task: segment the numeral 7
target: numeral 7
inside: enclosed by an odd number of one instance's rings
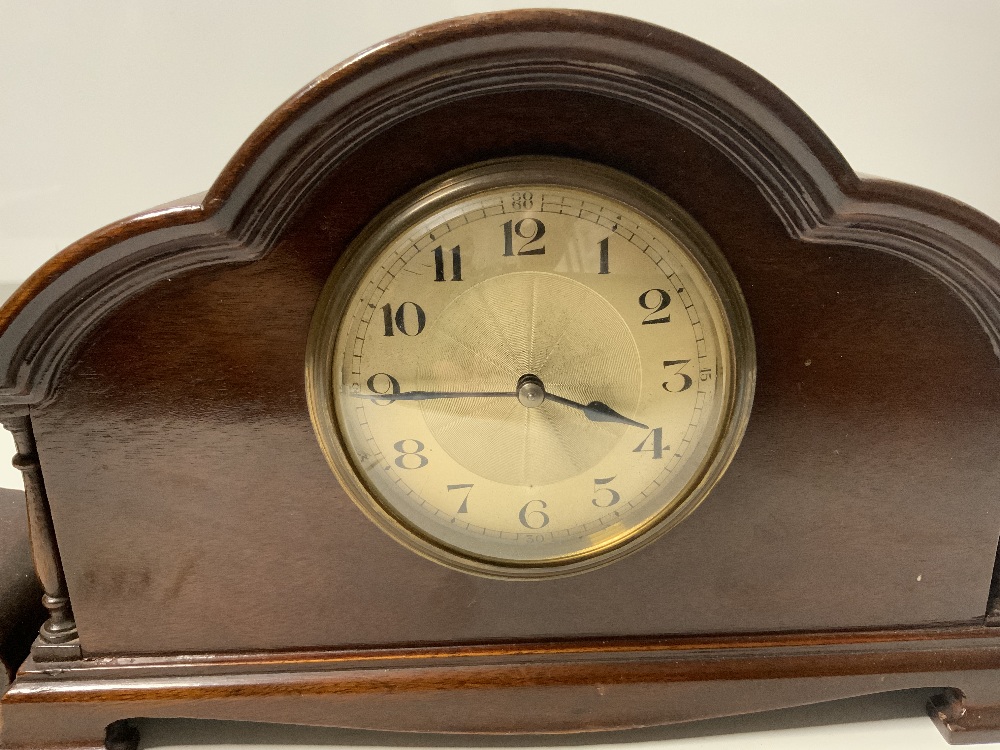
[[[471,490],[474,486],[474,484],[468,483],[447,485],[447,490],[449,491],[465,489],[466,491],[457,513],[467,513],[468,511],[467,504],[469,495],[471,494]]]

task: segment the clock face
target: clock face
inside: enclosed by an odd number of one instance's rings
[[[742,436],[753,388],[753,349],[747,313],[732,275],[707,235],[663,195],[617,172],[571,160],[534,158],[492,162],[451,175],[388,208],[354,244],[330,281],[313,323],[307,375],[313,421],[332,468],[361,508],[395,538],[436,560],[472,572],[495,576],[536,577],[564,574],[606,563],[663,533],[693,509],[720,476]]]

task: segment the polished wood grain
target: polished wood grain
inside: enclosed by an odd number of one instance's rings
[[[571,11],[523,11],[449,22],[404,36],[319,78],[264,123],[205,195],[128,219],[79,242],[38,271],[0,312],[0,415],[30,419],[83,658],[29,666],[2,700],[4,742],[16,747],[97,742],[105,724],[134,716],[206,716],[431,731],[562,731],[648,725],[915,686],[950,686],[933,711],[951,736],[986,737],[1000,722],[973,724],[966,703],[988,718],[1000,702],[984,685],[997,678],[995,631],[986,624],[1000,525],[995,509],[1000,430],[1000,226],[947,198],[891,183],[860,180],[805,115],[755,73],[692,40],[627,19]],[[462,574],[416,556],[376,529],[346,497],[319,451],[306,408],[303,371],[307,331],[321,288],[350,241],[384,206],[425,181],[466,163],[519,154],[570,156],[621,169],[664,192],[695,217],[725,253],[747,298],[757,344],[758,388],[747,434],[726,476],[694,515],[643,551],[600,570],[550,581],[498,581]],[[392,662],[416,648],[426,663]]]
[[[982,416],[1000,412],[1000,369],[987,336],[961,301],[927,271],[892,255],[791,239],[753,184],[723,156],[656,113],[574,94],[522,92],[515,100],[540,116],[519,126],[513,94],[443,106],[360,148],[315,190],[269,255],[243,267],[190,272],[162,281],[109,315],[62,376],[58,398],[32,414],[85,653],[275,648],[499,639],[721,631],[803,630],[981,621],[985,614],[1000,522],[991,515],[1000,468],[990,457],[1000,438],[1000,422]],[[303,364],[313,306],[339,252],[383,204],[442,167],[496,155],[518,134],[517,150],[577,155],[634,172],[691,210],[727,255],[747,298],[757,342],[758,389],[747,435],[729,471],[699,511],[651,548],[589,575],[526,585],[471,577],[418,558],[374,527],[342,492],[316,444],[305,402]],[[942,361],[962,380],[961,389],[939,371]],[[427,163],[410,166],[406,156],[419,149]],[[633,137],[607,140],[605,127]],[[251,606],[255,617],[233,617]]]

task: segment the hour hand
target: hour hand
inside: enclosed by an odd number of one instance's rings
[[[645,429],[649,429],[646,425],[624,416],[603,402],[595,400],[585,404],[548,392],[540,378],[532,374],[526,374],[519,379],[517,387],[517,397],[525,407],[534,408],[540,405],[545,401],[550,401],[582,411],[586,418],[594,422],[616,422]]]
[[[595,422],[616,422],[645,429],[649,429],[647,425],[631,419],[621,414],[606,404],[600,401],[594,401],[584,404],[546,392],[546,399],[568,406],[579,409],[588,420]]]

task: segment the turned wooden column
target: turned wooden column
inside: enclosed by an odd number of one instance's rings
[[[23,473],[29,533],[34,565],[44,591],[42,601],[50,616],[40,629],[39,634],[42,643],[52,645],[65,644],[77,638],[77,632],[56,540],[55,533],[29,415],[2,418],[2,424],[13,435],[17,451],[11,463]]]

